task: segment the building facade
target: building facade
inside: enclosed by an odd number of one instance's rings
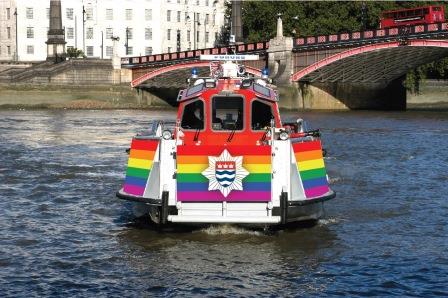
[[[15,11],[16,7],[15,4],[16,0],[0,0],[0,60],[14,60],[16,53],[16,28]]]
[[[118,37],[118,56],[125,57],[147,55],[212,47],[224,23],[224,0],[72,0],[61,0],[62,8],[62,23],[65,30],[66,49],[75,48],[82,49],[87,57],[110,59],[113,54],[113,42],[112,37]],[[46,50],[47,32],[49,28],[49,14],[50,0],[0,0],[0,41],[0,60],[38,61],[46,59]],[[16,25],[14,12],[17,7],[17,58],[15,37]]]

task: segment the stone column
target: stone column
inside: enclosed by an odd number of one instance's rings
[[[277,22],[277,36],[269,42],[268,56],[270,75],[274,80],[277,85],[290,85],[290,78],[292,74],[293,68],[293,60],[292,56],[293,42],[293,38],[283,36],[283,29],[282,20],[279,15]]]
[[[65,60],[66,56],[65,45],[66,45],[65,38],[65,31],[62,26],[61,8],[61,4],[60,0],[50,0],[50,16],[48,36],[47,45],[47,61],[53,61],[57,63]]]

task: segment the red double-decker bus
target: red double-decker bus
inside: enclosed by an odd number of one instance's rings
[[[382,29],[392,27],[396,27],[414,25],[434,23],[441,22],[445,22],[445,10],[444,6],[432,6],[419,7],[415,8],[386,11],[382,13],[380,23],[380,28]]]

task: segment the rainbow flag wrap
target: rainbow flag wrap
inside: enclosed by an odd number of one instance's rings
[[[177,146],[177,201],[192,202],[220,202],[224,201],[235,202],[266,202],[271,201],[271,177],[272,173],[271,160],[271,146],[186,146]],[[209,190],[209,184],[210,180],[202,174],[209,166],[209,157],[219,157],[225,149],[229,152],[232,157],[242,156],[242,166],[249,173],[242,179],[242,190],[233,190],[225,197],[220,190]]]
[[[292,144],[297,164],[298,171],[301,178],[306,198],[309,199],[317,197],[326,194],[329,190],[325,166],[322,153],[321,143],[318,139],[317,141],[304,142],[300,142]]]
[[[128,162],[128,166],[126,174],[126,178],[123,190],[127,193],[137,196],[143,196],[146,186],[147,181],[151,171],[155,154],[160,140],[149,140],[133,139],[131,144],[131,148],[129,157]]]

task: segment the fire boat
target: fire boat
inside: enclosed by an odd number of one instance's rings
[[[135,202],[156,225],[179,224],[236,224],[262,226],[281,226],[293,222],[316,221],[324,215],[323,203],[335,197],[335,192],[330,189],[323,154],[319,130],[307,131],[302,119],[283,124],[278,109],[279,97],[266,69],[256,76],[249,72],[241,62],[258,59],[257,55],[204,55],[200,59],[210,61],[210,77],[199,77],[197,69],[193,69],[191,77],[187,81],[188,86],[179,92],[177,100],[179,106],[176,121],[156,121],[147,132],[138,134],[132,139],[124,185],[117,193],[118,198]]]

